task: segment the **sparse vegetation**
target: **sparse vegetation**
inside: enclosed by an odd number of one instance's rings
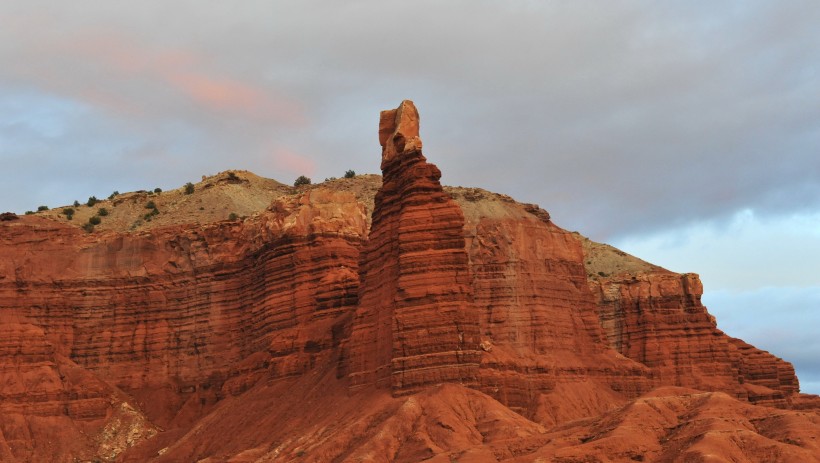
[[[62,211],[62,213],[66,216],[67,220],[72,220],[75,212],[75,209],[73,208],[64,208]]]
[[[231,181],[235,181],[239,180],[239,178],[233,171],[229,171],[231,172],[228,172],[228,179]]]
[[[49,207],[44,205],[42,205],[37,208],[37,212],[40,212],[49,210]]]
[[[189,182],[185,184],[185,188],[184,193],[188,195],[193,194],[195,190],[195,189],[194,185],[190,182]]]
[[[89,233],[93,232],[95,227],[94,226],[94,225],[90,223],[87,223],[82,226],[82,229]]]
[[[81,205],[81,203],[77,200],[76,199],[73,203],[73,206],[76,207],[80,207]]]
[[[105,208],[99,208],[97,214],[99,216],[103,217],[108,215],[109,213],[107,209]]]
[[[156,209],[156,207],[157,207],[153,201],[149,201],[145,206],[146,209]]]
[[[356,175],[355,171],[353,170],[347,170],[345,173],[344,178],[354,178]]]
[[[162,189],[158,187],[154,189],[153,192],[158,194],[162,192]]]
[[[236,213],[232,212],[231,212],[228,217],[228,220],[232,221],[236,221],[238,219],[238,215]]]
[[[144,221],[149,222],[152,220],[152,214],[150,213],[148,213],[144,215],[143,218]]]
[[[35,214],[35,212],[30,210],[29,210],[25,212],[25,215],[31,215]]]
[[[92,225],[98,225],[100,224],[102,220],[99,216],[95,215],[95,216],[90,217],[88,223]]]
[[[120,193],[116,190],[110,194],[108,198],[110,200],[119,195]]]
[[[304,185],[310,185],[311,183],[311,179],[303,175],[301,175],[294,181],[294,186],[297,187]]]
[[[92,207],[99,201],[95,196],[91,196],[86,203],[88,207]]]

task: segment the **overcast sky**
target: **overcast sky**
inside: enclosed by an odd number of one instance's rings
[[[620,247],[671,270],[701,273],[706,302],[722,329],[796,363],[804,391],[820,393],[820,347],[815,332],[820,322],[820,4],[815,1],[660,2],[604,1],[313,1],[64,1],[4,0],[0,5],[0,157],[5,174],[0,185],[0,209],[19,212],[137,189],[172,188],[227,169],[245,169],[288,183],[302,173],[318,181],[353,168],[357,173],[377,173],[380,159],[377,132],[378,110],[396,107],[402,99],[414,99],[421,113],[426,156],[441,168],[445,184],[481,187],[542,205],[561,226]]]

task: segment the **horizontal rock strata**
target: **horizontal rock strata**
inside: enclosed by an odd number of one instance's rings
[[[691,387],[703,390],[731,392],[736,397],[756,402],[784,405],[785,399],[798,391],[799,386],[791,364],[735,338],[731,338],[718,329],[714,319],[701,303],[702,285],[696,274],[677,274],[661,270],[637,274],[605,277],[590,280],[589,285],[596,297],[599,320],[606,334],[608,344],[622,354],[653,369],[661,384]]]
[[[146,191],[111,201],[111,220],[89,234],[57,212],[2,218],[0,234],[0,461],[242,461],[303,459],[307,461],[417,461],[424,459],[479,461],[527,461],[560,453],[571,459],[577,450],[662,461],[710,453],[698,437],[730,425],[724,419],[714,427],[700,426],[714,406],[740,410],[756,428],[750,438],[761,449],[771,437],[774,462],[810,454],[818,397],[798,394],[798,383],[790,364],[720,331],[700,300],[702,288],[696,274],[674,274],[559,228],[541,208],[474,188],[441,188],[439,170],[422,155],[416,108],[408,101],[381,115],[382,176],[358,176],[294,189],[247,174],[214,177],[189,196],[180,191],[159,201],[164,211],[148,224],[131,227],[145,212]],[[246,217],[224,220],[228,210],[204,210],[199,201],[247,195],[257,204],[252,182],[264,182],[265,205]],[[656,403],[659,415],[649,417],[656,434],[640,452],[619,445],[620,437]],[[659,385],[691,388],[660,401],[651,397]],[[777,430],[781,411],[789,423],[809,426],[810,431]],[[747,402],[800,410],[761,412]],[[732,457],[743,458],[755,450],[741,448]],[[84,207],[77,217],[95,213]],[[509,425],[500,432],[492,423]]]
[[[440,171],[423,157],[418,132],[418,114],[411,101],[405,101],[395,110],[381,112],[379,135],[383,150],[382,158],[383,184],[376,197],[369,239],[362,253],[360,303],[355,315],[350,346],[350,376],[353,387],[369,384],[391,387],[395,394],[414,392],[427,385],[449,381],[476,385],[480,357],[478,335],[478,316],[473,307],[467,256],[462,232],[464,221],[460,208],[443,191],[439,182]]]

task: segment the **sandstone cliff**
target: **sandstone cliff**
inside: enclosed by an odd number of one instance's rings
[[[607,254],[620,252],[609,247],[583,240],[586,261],[590,262],[590,276],[589,285],[596,298],[599,320],[606,334],[608,344],[622,354],[652,368],[656,373],[661,384],[691,387],[711,391],[720,390],[746,400],[784,406],[800,388],[791,364],[735,338],[727,336],[717,328],[715,320],[701,303],[703,288],[697,274],[676,274],[649,264],[641,268],[617,268],[605,263]]]
[[[587,455],[589,461],[678,461],[714,453],[744,461],[817,461],[818,400],[800,394],[791,364],[722,333],[699,300],[703,289],[695,274],[675,274],[559,228],[545,210],[476,188],[442,188],[438,169],[422,156],[418,111],[406,100],[395,110],[382,112],[379,128],[383,176],[362,176],[294,189],[240,170],[221,174],[197,184],[194,192],[130,193],[101,202],[111,212],[91,234],[78,226],[95,212],[82,206],[71,221],[57,210],[0,222],[0,461],[332,461],[526,461]],[[149,200],[158,212],[145,216]]]
[[[350,377],[354,386],[365,384],[390,385],[395,394],[414,392],[430,384],[453,381],[472,386],[477,384],[480,357],[478,333],[478,314],[472,304],[473,294],[463,233],[464,219],[460,208],[443,190],[439,182],[440,173],[436,166],[427,163],[421,151],[417,110],[411,102],[405,101],[396,110],[382,111],[378,138],[382,146],[383,183],[376,196],[369,237],[362,253],[360,287],[361,301],[354,317],[350,351]]]

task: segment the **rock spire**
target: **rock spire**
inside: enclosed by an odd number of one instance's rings
[[[382,149],[383,184],[376,196],[369,239],[362,253],[360,268],[360,303],[354,318],[350,355],[351,384],[355,387],[371,384],[391,388],[395,395],[414,392],[427,384],[443,382],[458,382],[475,386],[480,361],[478,316],[472,305],[473,298],[468,260],[463,233],[464,217],[460,207],[441,189],[439,169],[423,157],[419,135],[419,115],[412,101],[405,100],[395,109],[380,112],[379,139]]]

